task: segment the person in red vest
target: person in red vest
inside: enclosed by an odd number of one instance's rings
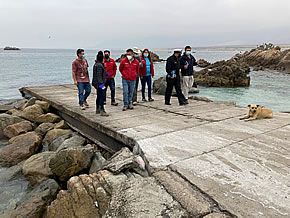
[[[139,71],[139,62],[134,56],[133,50],[129,48],[126,52],[126,58],[123,59],[120,64],[119,69],[119,70],[122,75],[123,96],[123,102],[124,104],[123,111],[125,111],[129,109],[134,109],[132,105],[132,101],[133,93],[137,76],[137,75]]]
[[[143,64],[143,68],[140,70],[140,74],[142,87],[142,101],[147,101],[145,97],[145,93],[146,83],[148,87],[148,99],[149,101],[153,101],[155,100],[151,97],[152,79],[154,76],[154,68],[150,52],[148,49],[144,49],[142,53],[142,55],[141,59]]]
[[[105,50],[104,53],[104,65],[106,72],[105,92],[105,100],[104,104],[106,104],[106,96],[107,88],[110,87],[111,95],[111,105],[116,106],[119,104],[115,101],[115,79],[117,68],[117,66],[115,62],[111,57],[110,59],[110,52],[109,50]]]

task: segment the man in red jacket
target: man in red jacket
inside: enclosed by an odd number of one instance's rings
[[[106,72],[105,90],[105,104],[106,102],[106,96],[107,88],[110,87],[111,95],[111,105],[116,106],[119,104],[115,102],[115,81],[114,79],[116,74],[117,68],[117,66],[115,62],[111,57],[110,59],[110,52],[109,50],[105,50],[104,53],[104,65]]]
[[[139,61],[134,58],[134,54],[132,49],[128,49],[126,52],[126,58],[123,59],[120,64],[119,69],[122,75],[123,95],[123,100],[124,104],[123,111],[125,111],[128,109],[134,109],[132,105],[132,101],[133,93],[137,76],[137,75],[139,71]]]

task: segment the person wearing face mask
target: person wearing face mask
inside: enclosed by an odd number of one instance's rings
[[[148,87],[148,101],[153,101],[155,100],[151,97],[152,79],[154,76],[154,69],[152,59],[150,55],[150,51],[148,49],[144,49],[142,53],[142,55],[141,59],[143,64],[143,68],[140,71],[141,82],[142,88],[142,101],[147,101],[145,97],[145,93],[146,83]]]
[[[136,105],[137,103],[137,95],[138,87],[140,76],[140,72],[138,72],[135,85],[132,101],[133,101],[133,105]],[[137,59],[139,61],[140,65],[140,71],[143,67],[143,64],[140,57],[141,53],[141,50],[136,47],[134,47],[133,50],[135,59]]]
[[[93,77],[92,84],[95,88],[97,90],[96,107],[96,114],[100,114],[102,116],[109,116],[106,112],[104,108],[105,90],[105,81],[106,71],[104,67],[103,60],[104,59],[103,52],[101,51],[99,51],[97,55],[95,63],[93,69]]]
[[[124,104],[123,111],[125,111],[129,109],[134,109],[132,105],[132,101],[133,93],[135,86],[136,79],[140,68],[140,64],[138,60],[134,57],[134,54],[132,49],[128,49],[126,52],[126,58],[123,59],[120,64],[119,69],[119,70],[122,75],[123,96],[123,102]]]
[[[196,59],[191,55],[191,48],[190,46],[186,46],[185,48],[185,52],[184,53],[180,59],[181,71],[183,78],[183,93],[186,100],[185,103],[188,104],[188,95],[189,91],[193,85],[194,81],[194,71],[193,67],[197,65]]]
[[[173,88],[174,86],[178,97],[179,105],[185,105],[185,99],[183,94],[182,93],[180,85],[180,74],[179,76],[180,68],[180,60],[181,50],[179,49],[174,49],[174,54],[171,56],[167,58],[166,67],[167,76],[166,77],[167,85],[165,95],[165,104],[167,105],[171,105],[170,102],[170,101]]]
[[[119,104],[115,101],[115,79],[117,68],[117,66],[115,62],[111,57],[110,59],[110,52],[109,50],[105,50],[104,53],[104,65],[106,70],[106,74],[105,91],[105,100],[104,104],[106,104],[106,96],[107,88],[110,87],[111,95],[111,105],[116,106]]]
[[[78,89],[79,105],[81,110],[84,110],[86,105],[88,107],[89,105],[87,101],[88,96],[90,95],[91,89],[89,76],[88,71],[88,63],[86,59],[85,58],[85,54],[83,49],[78,49],[76,53],[78,58],[74,60],[72,64],[72,75],[74,82]]]

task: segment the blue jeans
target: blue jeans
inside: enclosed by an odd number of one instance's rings
[[[83,107],[84,101],[86,101],[88,96],[90,95],[91,91],[91,86],[89,82],[78,82],[77,85],[78,89],[79,105]]]
[[[151,75],[149,76],[143,76],[142,80],[141,78],[142,90],[142,98],[145,99],[145,91],[146,85],[147,83],[148,89],[148,99],[151,99],[151,93],[152,79]]]
[[[132,99],[135,86],[135,81],[130,81],[122,78],[123,94],[123,100],[124,106],[128,106],[132,104]]]
[[[96,109],[102,109],[103,111],[104,107],[105,93],[105,92],[106,91],[100,88],[97,88],[97,92],[96,105]]]
[[[106,89],[105,87],[105,102],[106,100],[106,96],[107,88],[110,87],[111,95],[111,101],[114,102],[115,102],[115,82],[114,78],[110,78],[106,80],[105,85]]]

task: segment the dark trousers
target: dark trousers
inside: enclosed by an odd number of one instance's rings
[[[132,102],[137,102],[137,93],[138,89],[139,77],[140,79],[139,73],[138,73],[135,84],[134,92],[133,93]]]
[[[145,99],[145,91],[146,85],[147,83],[148,89],[148,99],[151,99],[151,93],[152,79],[151,75],[149,76],[143,76],[142,80],[141,78],[142,90],[142,98]]]
[[[90,95],[91,91],[91,86],[89,82],[78,82],[77,85],[78,90],[79,104],[81,106],[83,106],[84,102],[85,101],[86,101],[88,96]]]
[[[173,87],[175,87],[175,88],[177,95],[179,103],[180,104],[184,103],[185,102],[185,98],[183,94],[182,93],[180,85],[180,79],[179,77],[173,78],[168,78],[168,77],[166,78],[167,84],[165,95],[165,103],[170,103],[170,100],[172,92]]]
[[[104,108],[105,91],[104,89],[98,88],[97,89],[97,93],[96,104],[96,108],[99,109],[103,110]]]
[[[115,102],[115,82],[114,78],[110,78],[106,80],[105,83],[105,88],[106,86],[105,91],[105,95],[104,99],[106,102],[106,96],[107,88],[110,87],[111,95],[111,102]]]

